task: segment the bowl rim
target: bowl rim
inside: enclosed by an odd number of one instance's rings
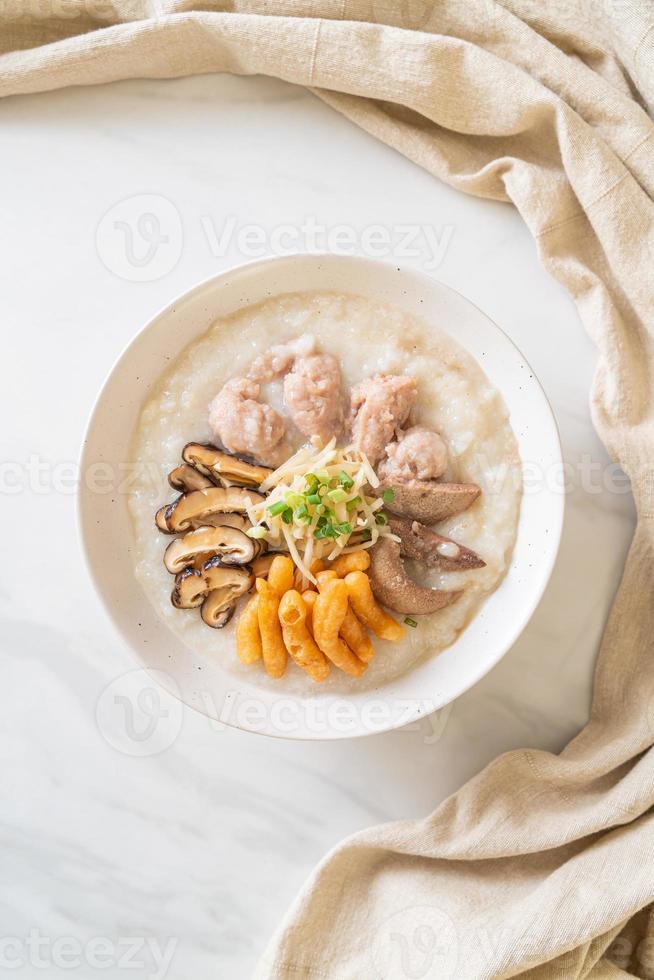
[[[550,450],[556,454],[556,464],[564,464],[559,426],[550,400],[537,374],[518,346],[500,325],[474,302],[450,285],[421,269],[395,261],[356,254],[348,255],[331,252],[312,251],[271,255],[233,264],[204,278],[166,302],[140,326],[114,359],[106,373],[93,402],[84,431],[78,457],[79,472],[83,474],[91,435],[102,405],[105,390],[114,373],[126,360],[143,335],[162,318],[174,312],[175,308],[219,281],[245,270],[293,261],[346,262],[361,267],[372,266],[433,283],[462,300],[480,314],[521,359],[530,372],[530,386],[540,394],[554,438]],[[560,503],[551,516],[550,550],[541,566],[542,574],[538,587],[534,589],[497,653],[479,664],[477,670],[470,670],[464,681],[455,685],[444,701],[425,712],[418,708],[399,720],[392,719],[386,727],[352,732],[331,731],[325,735],[291,734],[272,730],[258,731],[221,718],[220,724],[250,734],[287,741],[325,742],[366,737],[398,730],[438,711],[455,701],[491,672],[512,648],[537,610],[550,580],[559,553],[565,514],[565,493],[561,492],[552,496]],[[77,485],[75,500],[75,516],[77,535],[84,563],[109,625],[116,632],[127,647],[137,669],[143,670],[177,700],[185,706],[208,718],[215,717],[201,705],[185,700],[174,685],[166,686],[161,679],[162,669],[144,663],[115,615],[102,587],[93,562],[91,545],[86,534],[83,510],[84,488],[81,479]],[[283,295],[284,289],[270,295]],[[456,638],[467,629],[467,623]]]

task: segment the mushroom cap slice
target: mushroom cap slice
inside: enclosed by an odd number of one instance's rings
[[[234,487],[227,488],[213,487],[183,494],[170,504],[165,511],[164,522],[169,532],[176,533],[191,529],[193,525],[206,524],[206,518],[219,513],[247,513],[247,508],[263,501],[264,497],[252,490]],[[156,520],[159,527],[159,515]]]
[[[190,563],[190,566],[201,571],[203,567],[204,563],[214,556],[214,554],[210,552],[200,552],[195,555]]]
[[[218,485],[227,486],[233,485],[257,488],[273,471],[269,468],[252,463],[237,456],[218,449],[214,446],[209,444],[187,443],[182,452],[183,460]]]
[[[169,505],[165,505],[158,509],[155,515],[155,523],[158,529],[163,533],[169,534],[173,533],[169,529],[166,523],[166,512]]]
[[[171,603],[177,608],[183,609],[194,608],[201,605],[207,593],[206,584],[201,570],[189,566],[176,576],[175,583],[171,596]]]
[[[222,628],[230,619],[238,599],[251,588],[254,582],[254,575],[249,567],[222,565],[218,555],[205,563],[203,573],[208,589],[208,593],[202,605],[201,614],[203,621],[208,625],[214,628]]]
[[[483,568],[487,564],[473,551],[446,537],[443,537],[417,521],[392,516],[389,520],[390,531],[400,538],[400,553],[404,557],[419,561],[431,568],[435,568],[445,571],[457,571]]]
[[[391,610],[405,614],[422,615],[432,613],[439,610],[453,602],[462,593],[421,587],[408,577],[400,552],[400,544],[388,537],[383,537],[370,549],[371,563],[369,574],[372,589],[377,599]]]
[[[201,616],[206,625],[216,629],[221,629],[229,622],[236,608],[236,602],[232,600],[225,607],[225,599],[223,591],[218,589],[209,593],[202,604],[201,611]]]
[[[178,608],[193,608],[202,605],[209,593],[218,590],[222,592],[225,601],[224,609],[251,588],[254,582],[254,576],[249,566],[231,566],[221,564],[220,556],[214,556],[204,563],[202,569],[186,568],[176,576],[175,585],[171,597],[172,604]]]
[[[213,481],[192,466],[185,463],[171,470],[168,476],[168,483],[175,489],[184,492],[191,492],[197,490],[206,489],[215,485]]]
[[[249,563],[255,556],[256,550],[254,541],[239,529],[225,526],[214,527],[202,526],[173,540],[164,553],[164,564],[169,572],[176,574],[184,569],[198,554],[207,553],[220,556],[222,563],[226,565],[241,565]]]
[[[382,483],[376,492],[381,496],[385,490],[392,490],[394,494],[393,501],[384,505],[386,509],[399,516],[411,518],[427,525],[436,524],[469,508],[479,496],[481,492],[480,487],[474,484],[459,484],[414,480],[407,483],[393,482],[392,484]]]
[[[250,521],[243,513],[225,513],[219,511],[213,514],[204,514],[201,519],[191,519],[190,528],[195,529],[205,526],[224,527],[234,527],[246,532],[252,525]],[[162,533],[170,534],[179,533],[169,529],[166,523],[166,513],[171,504],[160,507],[155,516],[155,524]]]
[[[233,566],[225,565],[221,560],[220,556],[214,556],[204,563],[202,574],[207,585],[207,592],[222,588],[229,588],[232,592],[234,598],[238,598],[254,586],[254,576],[249,566]]]
[[[236,528],[242,531],[247,531],[253,526],[250,520],[242,514],[232,513],[219,513],[212,515],[207,515],[206,519],[201,523],[192,522],[193,529],[196,529],[202,526],[227,527],[231,527]],[[263,539],[250,539],[254,547],[254,557],[258,556],[267,550],[268,546],[267,542]]]
[[[219,512],[207,515],[205,524],[196,526],[215,526],[230,527],[237,528],[242,531],[248,530],[252,525],[250,521],[244,514],[238,513],[228,513]]]

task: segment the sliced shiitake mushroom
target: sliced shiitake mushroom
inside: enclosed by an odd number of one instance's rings
[[[241,566],[226,566],[221,563],[218,556],[207,561],[203,568],[203,574],[209,589],[207,596],[202,604],[201,615],[204,622],[214,628],[222,628],[230,619],[237,601],[240,597],[252,587],[254,579],[251,569]]]
[[[211,552],[203,552],[195,555],[190,566],[201,571],[204,563],[214,556]]]
[[[266,467],[251,463],[239,457],[220,450],[213,446],[195,443],[188,443],[182,451],[182,457],[184,461],[192,466],[215,483],[224,486],[234,485],[257,488],[273,471]]]
[[[456,571],[476,569],[485,567],[486,563],[473,551],[444,536],[438,534],[418,521],[395,517],[390,517],[389,522],[390,531],[400,538],[400,552],[403,557],[419,561],[431,568],[435,568],[445,571]]]
[[[482,492],[476,484],[459,484],[414,480],[407,483],[395,482],[381,485],[376,492],[381,496],[385,490],[391,490],[395,498],[384,508],[400,516],[411,518],[427,525],[436,524],[469,508]]]
[[[209,592],[229,585],[238,597],[253,587],[254,577],[250,566],[227,566],[221,561],[220,556],[214,556],[205,563],[202,570]]]
[[[421,587],[408,576],[401,556],[399,543],[388,537],[383,537],[370,549],[371,563],[369,572],[371,585],[376,598],[391,610],[405,614],[422,615],[435,612],[453,602],[462,593]]]
[[[212,526],[216,527],[221,526],[238,528],[239,530],[246,531],[252,526],[250,521],[244,514],[238,513],[225,513],[218,511],[216,513],[210,514],[203,514],[200,519],[190,519],[190,529],[196,529],[203,526]],[[155,522],[158,529],[164,533],[169,534],[178,533],[169,529],[166,523],[166,513],[171,505],[167,504],[160,508],[155,515]]]
[[[193,529],[197,529],[202,526],[225,527],[231,527],[236,528],[242,531],[247,531],[253,527],[250,521],[245,515],[233,513],[219,513],[211,515],[207,515],[204,521],[200,522],[191,521]],[[256,557],[267,551],[268,545],[264,539],[251,539],[253,544],[254,550],[253,557]]]
[[[250,521],[244,514],[236,513],[226,513],[219,512],[207,515],[203,525],[196,526],[221,526],[237,528],[242,531],[246,531],[252,526]]]
[[[191,492],[197,490],[206,489],[216,485],[213,481],[191,465],[184,463],[171,471],[168,475],[168,482],[173,488],[183,492]]]
[[[229,602],[225,601],[225,608],[252,587],[254,576],[249,566],[231,566],[222,564],[219,556],[214,556],[206,561],[200,570],[189,566],[176,576],[171,601],[178,608],[194,608],[202,604],[209,594],[217,590],[223,592],[225,600],[229,595]]]
[[[202,604],[201,611],[201,616],[206,625],[216,629],[221,629],[229,622],[236,608],[236,603],[233,599],[226,606],[224,592],[218,589],[209,593]]]
[[[227,488],[213,487],[183,494],[166,507],[164,515],[160,517],[162,511],[157,511],[156,522],[160,529],[164,523],[169,533],[178,533],[208,523],[207,519],[219,513],[246,513],[247,508],[263,501],[265,497],[252,490],[234,487]]]
[[[201,570],[194,567],[187,567],[175,577],[175,584],[171,596],[171,602],[176,608],[185,609],[194,608],[201,605],[207,594],[207,587]]]
[[[166,512],[169,505],[165,505],[158,509],[155,515],[155,523],[158,529],[163,533],[169,534],[173,533],[169,529],[166,523]]]
[[[175,539],[166,549],[163,560],[167,570],[173,574],[177,574],[193,561],[197,554],[206,553],[219,556],[223,565],[247,565],[255,556],[257,550],[254,541],[242,531],[236,528],[222,526],[216,527],[202,526]]]

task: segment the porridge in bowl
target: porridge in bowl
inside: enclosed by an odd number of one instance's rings
[[[171,365],[143,407],[131,448],[136,478],[129,504],[134,527],[136,575],[153,605],[173,631],[197,653],[221,662],[225,671],[301,695],[327,689],[335,693],[376,687],[451,644],[503,578],[512,554],[520,509],[521,467],[505,404],[474,359],[448,335],[398,309],[359,296],[330,293],[296,293],[277,297],[218,321]]]

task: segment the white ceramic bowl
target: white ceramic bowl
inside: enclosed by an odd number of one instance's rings
[[[91,417],[83,447],[79,503],[80,530],[90,572],[115,626],[146,669],[185,703],[218,720],[246,730],[293,738],[331,738],[360,736],[399,727],[447,704],[484,676],[514,643],[536,608],[550,576],[559,545],[565,497],[550,476],[562,466],[557,428],[542,388],[517,348],[482,312],[456,292],[420,272],[372,260],[331,255],[297,255],[246,264],[201,283],[158,314],[140,331],[118,360],[101,391]],[[375,690],[343,697],[317,693],[303,699],[257,686],[255,671],[251,681],[236,686],[219,665],[193,653],[159,618],[134,577],[131,556],[133,537],[125,492],[92,492],[86,476],[99,461],[120,475],[141,406],[161,373],[186,345],[205,332],[214,320],[273,295],[301,290],[352,292],[390,303],[447,331],[479,361],[507,404],[523,464],[528,461],[532,477],[529,492],[523,496],[516,544],[507,576],[452,646]]]

